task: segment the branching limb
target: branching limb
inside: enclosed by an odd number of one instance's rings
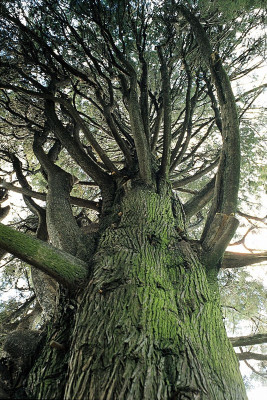
[[[35,154],[45,171],[48,177],[48,188],[46,214],[47,227],[50,241],[57,247],[66,251],[80,258],[84,259],[86,252],[82,233],[79,228],[73,214],[70,202],[70,193],[73,183],[73,177],[54,163],[48,156],[43,149],[42,145],[43,145],[47,137],[43,137],[36,134],[34,138],[33,149]]]
[[[244,362],[247,366],[249,368],[257,375],[265,377],[267,376],[267,374],[263,373],[262,373],[258,371],[254,368],[245,360],[243,360]]]
[[[92,177],[95,181],[101,185],[107,184],[111,179],[99,166],[99,165],[89,158],[85,152],[78,146],[76,142],[66,131],[60,120],[58,118],[55,111],[55,105],[53,101],[46,101],[46,108],[47,116],[51,125],[55,128],[55,134],[72,157],[88,175]]]
[[[196,16],[188,9],[182,5],[178,5],[178,9],[191,26],[195,35],[200,51],[202,57],[209,69],[216,88],[221,114],[222,134],[223,144],[218,172],[215,187],[215,194],[213,202],[201,240],[203,248],[203,255],[206,261],[208,260],[206,254],[209,253],[209,265],[212,259],[215,266],[222,256],[228,243],[231,239],[238,224],[232,215],[236,212],[239,185],[240,167],[240,152],[239,121],[234,97],[229,79],[224,69],[219,55],[213,51],[207,34]],[[227,224],[220,224],[224,221],[228,221]],[[221,232],[220,237],[216,232]],[[217,240],[212,242],[212,237]],[[219,224],[216,228],[216,222]],[[222,227],[225,229],[223,233]]]

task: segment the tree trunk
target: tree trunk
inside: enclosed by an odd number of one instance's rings
[[[61,315],[61,323],[57,327],[61,346],[48,347],[49,338],[27,381],[29,398],[79,400],[129,400],[180,399],[241,400],[247,398],[239,369],[237,358],[227,337],[223,323],[215,274],[207,274],[185,237],[182,214],[180,203],[171,198],[168,191],[159,195],[147,188],[139,186],[126,193],[113,207],[112,224],[101,233],[93,262],[93,272],[87,287],[77,296],[78,308],[74,314],[76,318],[69,349],[67,344],[71,334],[69,315],[66,306]]]

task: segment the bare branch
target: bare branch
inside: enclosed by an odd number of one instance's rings
[[[267,224],[267,215],[263,217],[252,216],[242,212],[239,209],[237,212],[238,216],[239,215],[243,217],[244,217],[249,220],[251,219],[261,222],[265,224]]]
[[[222,268],[238,268],[248,266],[255,264],[258,264],[267,261],[267,251],[255,253],[238,253],[226,251],[223,258],[222,264]]]
[[[0,186],[17,193],[38,199],[46,202],[46,198],[47,194],[46,193],[42,193],[30,190],[31,189],[17,187],[10,183],[5,181],[2,179],[0,179]],[[97,211],[99,211],[99,203],[97,202],[84,199],[72,196],[70,196],[70,200],[71,204],[81,207],[88,208]]]

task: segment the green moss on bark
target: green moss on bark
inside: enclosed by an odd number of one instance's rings
[[[197,395],[204,399],[246,399],[236,357],[226,336],[221,314],[219,301],[215,292],[210,290],[205,270],[199,262],[187,243],[181,239],[177,230],[170,197],[166,195],[159,195],[140,188],[134,190],[123,199],[121,206],[121,218],[119,223],[107,229],[101,237],[94,259],[95,266],[93,277],[86,291],[78,312],[72,347],[68,381],[65,395],[67,399],[161,399],[182,398],[184,394],[193,399]]]
[[[60,282],[67,286],[74,286],[84,281],[88,274],[88,269],[87,264],[79,259],[48,244],[40,240],[34,238],[26,234],[22,233],[0,223],[0,246],[7,251],[24,261],[40,269]]]

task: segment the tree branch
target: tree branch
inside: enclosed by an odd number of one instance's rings
[[[217,166],[219,162],[219,158],[215,159],[208,167],[200,169],[197,173],[186,178],[181,179],[173,182],[173,187],[174,189],[178,189],[181,186],[183,186],[195,181],[196,180],[197,180],[211,171]]]
[[[168,179],[169,173],[170,164],[170,160],[171,152],[170,154],[171,136],[171,106],[170,95],[171,97],[170,88],[170,72],[163,54],[161,45],[157,47],[158,52],[158,56],[160,60],[161,66],[160,70],[161,70],[162,85],[163,99],[163,112],[164,110],[163,119],[163,152],[161,161],[160,174],[163,179]]]
[[[243,352],[241,353],[236,353],[237,356],[240,361],[243,360],[253,359],[254,360],[259,360],[266,361],[267,359],[267,355],[258,353],[250,352]]]
[[[75,288],[85,280],[88,274],[88,265],[81,260],[40,240],[32,237],[24,233],[17,231],[10,227],[4,225],[0,223],[0,247],[19,258],[23,261],[36,267],[52,277],[65,286]]]
[[[214,177],[194,196],[184,204],[184,210],[187,218],[189,218],[194,215],[208,203],[211,199],[213,195],[214,191],[215,181],[215,177]],[[176,189],[179,190],[179,188]]]
[[[204,251],[203,255],[205,259],[211,265],[210,260],[213,260],[215,267],[222,256],[238,225],[237,220],[230,216],[236,212],[238,196],[240,171],[240,149],[239,122],[235,100],[229,79],[217,52],[213,52],[208,36],[198,19],[189,9],[182,5],[178,5],[178,9],[191,26],[194,33],[203,59],[209,69],[216,88],[221,114],[222,134],[223,144],[215,187],[215,195],[205,227],[201,239]],[[213,232],[220,231],[223,225],[216,226],[216,222],[221,222],[226,221],[226,216],[228,223],[224,226],[225,230],[220,236]],[[206,245],[210,246],[212,243],[211,237],[216,238],[213,242],[214,248],[207,248]],[[218,221],[218,215],[222,215],[222,221]],[[209,254],[209,261],[207,258],[207,249]]]
[[[267,261],[267,251],[262,252],[258,253],[238,253],[226,251],[224,255],[222,264],[222,268],[238,268],[247,266],[260,263],[266,261]]]
[[[239,221],[232,215],[217,213],[214,217],[207,233],[202,243],[203,253],[202,251],[201,259],[204,265],[208,268],[214,268],[224,253],[229,241],[233,236],[237,228]]]
[[[257,334],[245,336],[233,337],[229,337],[230,342],[232,343],[233,347],[248,346],[265,343],[267,342],[267,333],[263,333],[265,334]]]
[[[17,187],[10,183],[5,181],[2,179],[0,179],[0,186],[14,192],[31,197],[44,201],[46,201],[47,194],[46,193],[42,193],[30,190],[31,189]],[[98,203],[94,201],[84,199],[72,196],[70,196],[70,200],[71,204],[81,207],[88,208],[97,211],[99,211],[99,203]]]

